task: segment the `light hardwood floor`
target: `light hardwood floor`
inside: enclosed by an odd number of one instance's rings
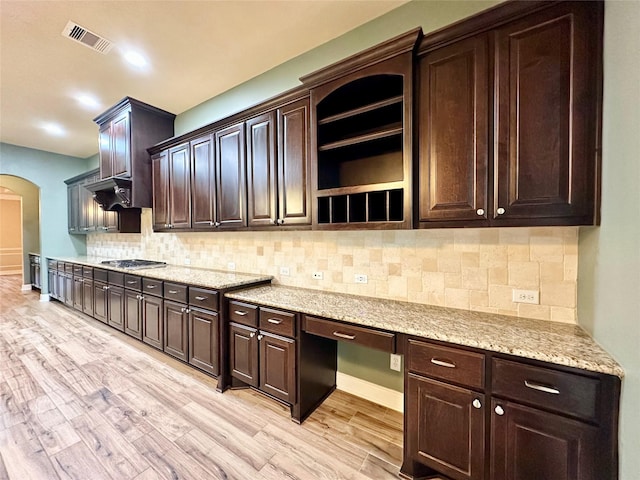
[[[396,479],[402,456],[402,414],[336,390],[301,427],[290,420],[288,409],[250,390],[215,392],[216,381],[115,330],[55,302],[40,302],[38,292],[21,292],[19,276],[0,276],[0,479],[150,480],[155,479],[351,479]]]

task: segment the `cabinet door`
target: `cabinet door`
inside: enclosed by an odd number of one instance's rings
[[[108,311],[107,323],[111,326],[121,331],[124,331],[125,317],[125,291],[122,287],[114,285],[109,285],[107,291]]]
[[[488,69],[487,36],[483,34],[450,45],[430,53],[421,58],[419,64],[419,218],[420,222],[455,220],[471,221],[487,219],[488,153]]]
[[[101,127],[99,131],[99,157],[100,175],[101,179],[109,178],[113,175],[111,149],[112,133],[111,122],[108,122]]]
[[[153,199],[153,230],[160,230],[168,229],[170,221],[168,200],[169,180],[168,155],[168,151],[163,151],[151,157],[152,167]]]
[[[35,282],[34,286],[39,289],[41,288],[41,276],[40,278],[41,273],[41,269],[40,265],[36,264],[35,266],[33,279]]]
[[[111,133],[112,138],[111,142],[112,148],[112,176],[131,176],[131,153],[130,120],[130,111],[126,110],[112,120]]]
[[[108,288],[106,284],[99,282],[93,282],[93,317],[98,320],[106,324],[108,320]]]
[[[292,404],[296,402],[295,340],[261,332],[258,336],[259,343],[260,361],[260,389],[282,400]]]
[[[190,162],[190,148],[188,143],[169,149],[169,215],[171,228],[191,228],[191,221]]]
[[[216,179],[216,189],[217,221],[221,228],[230,227],[242,227],[247,225],[246,216],[245,169],[245,143],[244,124],[240,123],[226,128],[215,133]]]
[[[187,343],[188,335],[188,315],[186,305],[166,300],[165,299],[163,316],[164,324],[164,338],[163,347],[165,352],[184,361],[187,361],[187,352],[188,347]]]
[[[114,211],[104,211],[99,205],[96,210],[97,214],[97,223],[100,228],[97,228],[102,231],[118,231],[118,212]]]
[[[191,308],[189,311],[189,329],[188,338],[189,344],[188,353],[189,363],[205,371],[214,375],[219,375],[219,364],[218,360],[219,348],[219,318],[217,312],[199,310]]]
[[[229,323],[229,328],[230,340],[229,351],[231,375],[245,383],[255,387],[259,387],[258,352],[257,329],[233,323]]]
[[[68,199],[68,229],[69,233],[80,233],[80,197],[79,184],[72,184],[67,187]]]
[[[262,226],[275,225],[277,217],[277,206],[276,202],[277,192],[276,177],[275,116],[273,111],[251,119],[246,122],[247,146],[247,188],[248,222],[249,226]]]
[[[514,403],[492,399],[492,417],[491,476],[492,480],[538,480],[543,479],[566,480],[595,480],[605,477],[599,475],[596,468],[596,461],[598,454],[596,447],[597,437],[597,428],[581,422]]]
[[[137,292],[125,289],[124,292],[124,332],[129,335],[142,341],[142,296]]]
[[[191,154],[191,170],[192,178],[191,182],[192,194],[192,226],[195,228],[210,228],[215,226],[215,166],[213,148],[213,139],[211,135],[206,136],[190,142]]]
[[[94,282],[90,279],[86,278],[82,280],[82,284],[83,312],[90,316],[94,316]]]
[[[62,301],[68,306],[73,307],[73,278],[65,274],[59,274],[59,291],[58,289],[59,299]]]
[[[310,152],[309,133],[309,100],[305,99],[278,109],[278,223],[286,225],[306,225],[311,224],[311,199],[309,171]]]
[[[142,341],[158,349],[163,350],[163,329],[164,325],[163,318],[163,302],[162,298],[156,297],[149,295],[144,295],[142,298]]]
[[[83,312],[83,302],[84,298],[83,293],[83,283],[84,279],[82,278],[72,277],[73,299],[73,307],[77,310]]]
[[[79,226],[81,231],[85,233],[95,231],[97,226],[96,219],[97,213],[96,208],[98,204],[93,199],[93,195],[84,185],[92,183],[97,179],[91,178],[79,185]]]
[[[50,297],[54,299],[58,299],[58,289],[57,272],[55,271],[49,270],[48,273],[48,289]]]
[[[485,479],[484,459],[485,415],[484,395],[461,388],[408,373],[407,382],[406,415],[411,421],[407,422],[406,447],[414,460],[427,466],[456,480]]]
[[[590,2],[569,2],[512,23],[496,31],[495,49],[496,83],[495,163],[497,184],[492,215],[498,222],[518,218],[520,224],[525,224],[527,219],[573,217],[574,223],[593,223],[595,159],[595,121],[598,117],[596,105],[598,82],[594,77],[597,61],[591,59],[597,54],[598,27],[590,23]]]

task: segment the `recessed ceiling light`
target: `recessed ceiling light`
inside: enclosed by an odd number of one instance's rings
[[[124,52],[123,57],[129,64],[139,69],[144,69],[147,65],[147,61],[145,57],[140,53],[133,50],[129,50]]]
[[[58,124],[49,122],[45,122],[41,126],[45,131],[51,135],[56,136],[64,136],[66,133],[63,127]]]
[[[97,98],[89,94],[78,94],[74,96],[78,102],[84,107],[90,109],[98,109],[101,105]]]

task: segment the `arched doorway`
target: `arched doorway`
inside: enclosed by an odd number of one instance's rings
[[[29,253],[40,253],[40,190],[38,186],[23,178],[11,175],[0,174],[0,191],[0,195],[5,195],[13,200],[7,200],[8,210],[12,212],[8,216],[0,213],[0,229],[2,229],[1,241],[13,245],[18,237],[22,251],[17,259],[10,255],[5,255],[11,266],[6,271],[19,271],[22,275],[22,285],[31,284],[30,271]],[[17,202],[19,198],[20,206],[20,222],[15,222],[15,212],[11,209],[16,207],[10,201]],[[3,224],[13,220],[13,224]]]

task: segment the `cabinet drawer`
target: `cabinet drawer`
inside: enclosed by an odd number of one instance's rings
[[[75,264],[68,263],[64,263],[64,269],[66,273],[70,273],[71,274],[73,273],[74,265]]]
[[[285,336],[291,337],[295,337],[295,323],[296,315],[293,313],[281,311],[263,307],[260,307],[259,314],[259,325],[261,330]]]
[[[134,290],[141,291],[142,287],[142,278],[138,276],[134,275],[126,274],[124,276],[124,286],[129,289]]]
[[[153,279],[142,277],[142,291],[145,293],[156,296],[163,296],[163,282],[160,280]]]
[[[93,267],[83,266],[82,269],[82,276],[86,278],[93,278],[94,274],[94,270]]]
[[[257,306],[235,301],[229,301],[229,317],[231,321],[249,326],[256,327],[258,326]]]
[[[190,286],[188,290],[189,294],[189,305],[211,310],[216,311],[218,310],[218,292],[213,290],[191,287]]]
[[[339,340],[357,344],[391,353],[395,353],[395,334],[376,330],[364,327],[360,327],[329,320],[321,319],[305,315],[302,329],[308,333],[336,340]]]
[[[49,271],[50,270],[57,270],[58,268],[58,262],[55,260],[48,259],[47,263]]]
[[[81,265],[74,264],[73,267],[73,274],[76,276],[82,276],[83,274],[83,266]]]
[[[111,284],[115,285],[124,286],[124,273],[111,271],[108,271],[108,283]]]
[[[478,389],[484,389],[485,355],[454,348],[432,344],[416,340],[408,340],[407,365],[410,371],[446,381]]]
[[[164,297],[171,300],[182,303],[187,303],[187,286],[185,285],[166,282],[164,284]]]
[[[492,387],[494,395],[518,401],[553,411],[579,417],[588,420],[597,420],[600,391],[600,381],[596,379],[542,367],[538,367],[501,359],[493,359],[492,370]]]
[[[108,280],[108,271],[96,268],[95,270],[94,268],[94,279],[97,281],[105,282],[105,284]]]

